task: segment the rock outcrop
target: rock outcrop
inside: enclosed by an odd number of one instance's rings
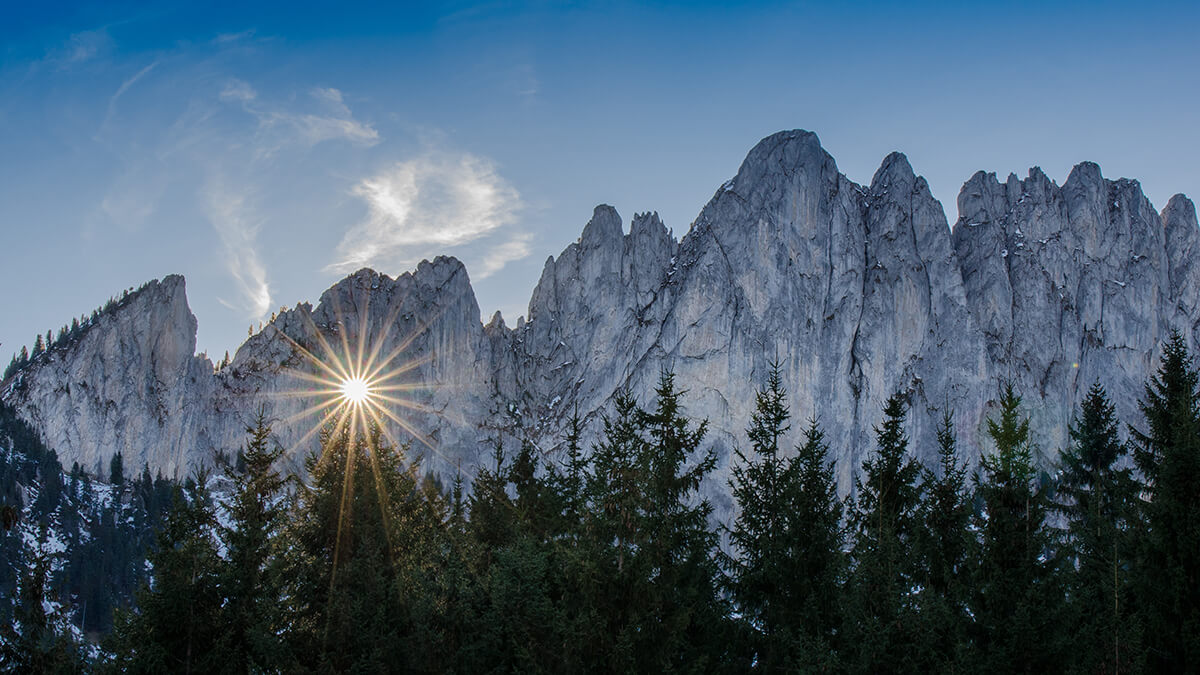
[[[731,507],[725,486],[731,447],[742,442],[756,391],[777,359],[792,400],[795,434],[810,415],[819,418],[834,443],[840,487],[846,492],[871,443],[884,399],[898,389],[911,395],[910,435],[917,455],[932,454],[935,423],[947,406],[955,411],[962,446],[972,459],[987,445],[982,431],[1001,380],[1014,382],[1023,397],[1047,461],[1065,442],[1067,423],[1084,390],[1097,380],[1107,387],[1123,419],[1137,422],[1136,402],[1171,328],[1182,330],[1194,346],[1200,338],[1200,235],[1193,203],[1178,195],[1158,214],[1133,180],[1106,181],[1095,164],[1078,164],[1061,188],[1035,167],[1024,180],[979,172],[965,183],[958,200],[959,221],[950,229],[940,204],[901,153],[887,156],[867,187],[848,180],[812,133],[790,130],[766,138],[752,149],[735,177],[722,186],[679,241],[654,214],[635,214],[627,233],[615,209],[599,205],[577,241],[547,262],[529,303],[528,316],[510,328],[498,314],[483,326],[465,268],[453,258],[439,258],[395,279],[363,269],[324,292],[318,304],[283,311],[218,371],[195,352],[195,319],[187,309],[181,277],[152,283],[69,346],[25,367],[6,383],[3,393],[67,460],[94,468],[114,452],[174,474],[242,441],[245,422],[261,406],[278,421],[275,432],[296,458],[316,446],[308,434],[321,417],[303,412],[323,399],[310,394],[321,368],[304,354],[395,354],[404,393],[387,428],[414,444],[437,472],[472,471],[496,435],[528,439],[548,453],[558,444],[565,419],[577,409],[594,435],[614,393],[626,388],[645,399],[663,369],[675,371],[691,416],[710,419],[712,441],[723,461],[708,490],[720,513]]]

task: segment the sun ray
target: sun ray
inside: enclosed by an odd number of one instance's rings
[[[275,329],[276,333],[281,336],[297,351],[315,365],[329,373],[332,378],[338,379],[343,375],[329,365],[325,360],[319,358],[297,341],[277,327],[273,323],[269,326]],[[306,314],[305,318],[314,333],[325,348],[328,357],[336,362],[337,357],[313,322]]]
[[[389,499],[383,481],[378,459],[379,449],[377,439],[372,432],[371,450],[369,454],[372,472],[375,480],[375,489],[381,514],[381,521],[386,539],[388,543],[389,562],[395,567],[394,545],[389,514],[391,509]]]
[[[317,413],[326,408],[337,405],[342,402],[335,398],[330,399],[313,405],[284,419],[283,424],[290,424],[310,415]]]
[[[267,393],[268,397],[285,403],[292,412],[283,422],[289,425],[310,424],[288,451],[289,455],[304,451],[320,433],[322,448],[309,466],[314,474],[330,471],[342,473],[329,590],[330,594],[337,592],[337,570],[352,553],[349,548],[356,508],[371,508],[355,490],[368,489],[373,482],[391,557],[396,554],[390,515],[396,496],[388,494],[389,478],[383,471],[392,466],[380,453],[421,445],[429,451],[408,456],[406,470],[419,483],[421,456],[437,458],[437,466],[454,467],[462,475],[463,467],[446,456],[433,438],[418,429],[414,414],[444,417],[443,413],[431,406],[428,393],[436,387],[420,379],[421,368],[432,361],[432,354],[413,356],[409,353],[420,337],[427,334],[447,307],[443,306],[429,316],[399,320],[401,313],[412,309],[407,303],[389,301],[382,306],[387,319],[380,323],[369,316],[372,300],[369,290],[361,299],[353,288],[349,296],[334,294],[321,314],[300,313],[308,330],[296,338],[271,324],[295,354],[285,372],[293,381],[293,389]],[[337,458],[345,460],[345,466],[330,466]],[[307,398],[301,406],[290,401]]]
[[[363,306],[358,312],[359,323],[358,330],[358,343],[354,355],[354,366],[356,372],[362,372],[364,354],[366,347],[366,337],[369,326],[369,313],[371,298],[370,292],[364,294],[363,299]]]
[[[407,350],[416,339],[418,337],[427,330],[428,326],[441,316],[453,303],[451,302],[441,307],[438,312],[427,320],[419,320],[417,329],[413,331],[397,345],[389,355],[385,358],[380,366],[374,370],[367,370],[367,377],[372,378],[376,377],[383,368],[393,359],[401,353]]]
[[[417,402],[399,398],[376,392],[373,394],[373,398],[389,402],[399,406],[425,413],[434,414],[439,414],[437,411],[423,404]]]
[[[329,431],[329,436],[334,437],[342,434],[346,427],[352,410],[343,401],[330,415],[337,413],[337,418],[332,425],[326,427]],[[318,457],[314,468],[314,472],[321,470],[329,460],[330,454],[322,452]],[[315,425],[310,433],[320,430],[323,425]]]
[[[376,407],[374,410],[382,414],[399,426],[419,441],[442,460],[450,464],[451,460],[446,456],[424,435],[417,430],[410,424],[390,411],[382,407]]]
[[[338,516],[338,524],[335,536],[333,557],[331,566],[329,598],[333,596],[336,580],[336,576],[342,541],[342,532],[344,526],[348,528],[352,510],[347,509],[348,496],[354,491],[352,487],[354,475],[353,467],[356,453],[353,440],[354,435],[352,430],[349,437],[343,441],[345,449],[345,474],[343,479],[342,492]],[[353,429],[353,421],[350,428]]]
[[[430,386],[423,383],[404,383],[399,384],[380,386],[376,385],[371,387],[371,391],[375,393],[390,392],[412,392],[430,389]]]
[[[374,341],[371,351],[362,367],[361,372],[366,373],[372,372],[375,361],[388,338],[399,314],[404,305],[403,301],[394,304],[396,305],[385,319],[382,325],[382,332]],[[385,359],[385,363],[390,361],[392,359]]]
[[[413,359],[397,366],[384,373],[368,373],[363,376],[375,383],[383,383],[411,372],[419,367],[432,361],[432,355],[428,355]]]
[[[309,373],[302,371],[293,371],[288,374],[293,378],[319,384],[324,384],[335,388],[346,376],[341,374],[334,378],[329,378],[316,374]]]

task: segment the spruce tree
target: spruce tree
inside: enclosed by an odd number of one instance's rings
[[[713,506],[697,496],[702,482],[715,467],[717,459],[712,449],[699,450],[708,426],[706,420],[694,426],[684,415],[681,392],[676,388],[673,373],[664,370],[655,389],[655,406],[643,414],[646,436],[641,462],[646,500],[638,515],[639,526],[636,568],[647,594],[643,601],[649,610],[632,644],[639,663],[663,670],[715,668],[726,662],[729,631],[728,609],[719,589],[721,575],[717,556],[718,542],[715,531],[708,526]]]
[[[783,459],[778,442],[788,429],[787,399],[777,363],[773,365],[765,388],[756,393],[756,408],[747,431],[755,456],[748,457],[738,449],[730,488],[740,511],[728,535],[735,554],[729,561],[731,594],[738,610],[750,627],[752,660],[756,669],[763,671],[816,669],[832,665],[832,639],[837,630],[839,594],[845,563],[842,551],[841,508],[824,438],[815,418],[809,423],[803,443],[791,459]]]
[[[713,453],[698,451],[707,424],[693,425],[684,417],[672,374],[664,372],[656,389],[656,403],[650,411],[641,409],[627,392],[617,395],[613,414],[604,417],[605,434],[592,453],[592,470],[587,479],[588,515],[582,527],[587,536],[580,549],[590,552],[592,566],[584,576],[587,596],[579,611],[594,618],[580,656],[584,669],[612,671],[698,669],[715,666],[728,656],[728,609],[719,594],[716,533],[707,525],[712,506],[697,496],[699,485],[716,463]]]
[[[84,653],[76,639],[67,617],[67,608],[53,588],[51,574],[53,555],[46,550],[48,531],[44,526],[39,531],[36,546],[25,545],[12,625],[0,627],[0,671],[22,673],[62,673],[83,672],[85,663]]]
[[[557,599],[562,597],[562,578],[557,541],[564,505],[562,495],[558,490],[559,481],[541,461],[539,452],[531,442],[524,441],[511,466],[494,474],[503,477],[504,484],[492,483],[487,475],[483,476],[481,497],[473,505],[474,512],[494,523],[504,523],[503,528],[491,528],[503,538],[493,539],[481,566],[477,568],[487,590],[488,600],[482,622],[493,645],[482,669],[521,672],[536,670],[560,671],[566,669],[564,643]]]
[[[884,407],[884,423],[876,428],[877,444],[875,451],[862,465],[862,473],[856,480],[857,497],[851,523],[854,530],[852,571],[849,579],[846,642],[843,653],[853,668],[869,671],[887,667],[894,672],[907,672],[916,668],[912,646],[917,642],[917,618],[911,593],[916,571],[914,548],[918,524],[917,510],[921,501],[917,482],[920,472],[920,465],[907,455],[908,441],[904,426],[907,414],[907,402],[901,393],[891,395]]]
[[[732,467],[731,492],[739,510],[728,539],[736,555],[729,561],[732,598],[749,628],[750,648],[754,663],[764,671],[774,671],[793,660],[789,623],[783,616],[793,578],[791,572],[793,534],[786,530],[789,501],[793,495],[787,482],[786,460],[780,455],[780,439],[790,428],[787,401],[778,363],[772,363],[766,387],[756,392],[756,407],[746,431],[753,454],[750,458],[739,448],[733,449],[737,463]]]
[[[974,522],[982,537],[973,593],[975,668],[985,672],[1054,672],[1062,669],[1061,644],[1069,638],[1063,634],[1058,609],[1062,596],[1052,549],[1053,535],[1046,522],[1047,498],[1038,480],[1028,419],[1020,413],[1021,399],[1009,383],[1001,389],[999,417],[987,419],[987,431],[995,450],[981,457],[981,473],[976,475],[976,490],[982,508]]]
[[[487,669],[499,645],[494,626],[487,625],[487,588],[479,574],[477,563],[481,558],[478,545],[470,529],[463,477],[460,470],[452,484],[445,521],[445,536],[441,538],[436,559],[437,572],[429,577],[421,603],[415,605],[413,619],[418,629],[411,649],[428,655],[427,672],[481,672]]]
[[[1118,423],[1114,409],[1100,383],[1094,383],[1085,396],[1081,409],[1069,429],[1071,443],[1060,456],[1062,470],[1057,489],[1057,507],[1067,521],[1067,557],[1074,572],[1070,577],[1068,592],[1075,667],[1082,672],[1118,672],[1132,670],[1135,651],[1135,632],[1130,610],[1129,573],[1133,552],[1130,528],[1134,520],[1138,488],[1129,469],[1123,466],[1127,448],[1118,438]]]
[[[958,457],[953,415],[948,408],[936,428],[938,464],[936,472],[926,469],[922,471],[921,491],[923,499],[919,513],[921,523],[916,544],[918,564],[918,602],[923,638],[919,645],[924,669],[936,672],[961,671],[969,645],[970,616],[968,604],[971,579],[969,565],[975,558],[975,540],[970,530],[972,506],[967,485],[967,467]]]
[[[112,457],[110,461],[110,477],[109,482],[113,485],[119,487],[123,486],[124,481],[123,460],[122,452],[117,451]]]
[[[581,442],[583,431],[583,424],[576,406],[568,421],[564,445],[565,457],[561,467],[555,474],[561,483],[559,490],[564,499],[563,522],[560,527],[563,532],[572,535],[577,535],[580,522],[585,508],[584,501],[585,496],[584,491],[588,462],[584,456]]]
[[[391,447],[377,427],[351,429],[326,427],[321,434],[321,453],[306,460],[310,480],[300,488],[288,528],[283,573],[289,663],[284,671],[372,671],[417,669],[427,656],[407,649],[417,632],[412,621],[415,610],[426,605],[422,572],[437,559],[436,537],[438,519],[417,479],[419,466],[406,460],[406,447]]]
[[[137,608],[119,612],[108,645],[116,660],[108,665],[116,672],[151,673],[205,673],[221,671],[226,664],[218,648],[221,629],[219,617],[222,600],[220,589],[220,562],[215,541],[215,513],[211,495],[207,488],[207,474],[200,472],[186,483],[158,537],[158,547],[150,557],[154,578],[137,594]]]
[[[1145,419],[1145,431],[1131,428],[1135,465],[1145,481],[1144,521],[1139,529],[1140,544],[1135,579],[1139,617],[1145,640],[1147,665],[1151,670],[1181,672],[1200,669],[1200,527],[1200,434],[1200,394],[1197,390],[1198,375],[1183,336],[1175,331],[1164,346],[1161,367],[1145,386],[1145,397],[1140,406]]]
[[[285,513],[282,501],[283,480],[273,467],[283,448],[271,442],[271,430],[264,411],[260,410],[252,427],[247,428],[249,439],[239,456],[244,459],[245,471],[233,476],[234,492],[225,505],[231,522],[219,528],[220,537],[225,546],[227,559],[220,581],[225,600],[221,612],[222,636],[220,646],[228,669],[240,672],[270,671],[282,664],[282,644],[278,635],[281,627],[277,607],[281,587],[277,553],[277,537]]]

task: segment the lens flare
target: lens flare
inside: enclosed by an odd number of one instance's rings
[[[281,421],[288,426],[315,417],[315,422],[287,451],[289,457],[313,449],[310,442],[321,430],[348,448],[330,580],[330,595],[334,592],[343,537],[343,526],[349,526],[350,512],[347,507],[355,489],[353,479],[356,462],[367,461],[374,478],[376,494],[390,550],[393,545],[389,524],[392,512],[381,472],[380,456],[389,451],[382,441],[402,451],[410,445],[399,441],[393,431],[400,430],[433,455],[462,473],[463,467],[440,452],[434,441],[419,431],[418,424],[424,426],[431,417],[443,414],[422,402],[422,393],[432,388],[420,377],[422,368],[432,357],[412,358],[409,349],[454,301],[449,298],[437,313],[427,317],[414,313],[409,302],[388,300],[392,308],[380,321],[369,321],[369,308],[372,290],[379,287],[377,276],[369,289],[361,285],[350,290],[349,296],[334,294],[329,301],[333,316],[321,315],[319,327],[310,308],[297,308],[291,318],[268,324],[270,330],[289,345],[294,355],[286,372],[299,382],[297,387],[271,396],[311,401],[305,408]],[[353,305],[358,322],[348,322],[339,302],[348,299]],[[408,333],[392,337],[391,331],[400,327],[401,310]],[[316,455],[317,468],[330,461],[327,454]],[[410,415],[414,413],[426,416],[419,424]]]
[[[394,447],[404,447],[394,432],[399,430],[427,452],[444,460],[447,465],[455,466],[418,427],[426,425],[430,416],[441,416],[441,412],[423,403],[422,393],[433,388],[421,379],[420,372],[430,357],[412,358],[409,350],[439,315],[416,316],[406,302],[389,302],[390,311],[372,321],[370,307],[373,286],[350,289],[349,295],[336,295],[329,299],[332,316],[320,316],[320,326],[311,310],[297,308],[296,313],[306,329],[296,330],[297,321],[268,323],[268,329],[290,346],[295,356],[286,372],[297,382],[297,386],[273,395],[282,398],[308,400],[310,404],[282,421],[287,425],[298,424],[307,419],[316,419],[288,450],[291,456],[313,449],[311,442],[321,430],[347,435],[352,446],[357,436],[370,437],[372,429],[378,429],[380,436]],[[341,303],[348,300],[353,308],[353,319],[342,311]],[[426,423],[416,423],[413,414],[424,416]],[[402,310],[406,310],[403,322],[399,321]],[[279,325],[294,327],[286,332]],[[396,334],[392,332],[407,329],[407,333]],[[441,310],[454,305],[449,301]]]

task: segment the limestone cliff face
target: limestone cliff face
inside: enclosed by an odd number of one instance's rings
[[[1197,271],[1189,256],[1196,244],[1195,209],[1187,199],[1177,195],[1160,217],[1133,180],[1105,181],[1096,165],[1084,162],[1076,167],[1060,188],[1035,167],[1024,181],[1012,176],[1002,185],[993,174],[976,173],[964,186],[959,198],[960,217],[953,234],[967,295],[967,303],[985,341],[991,377],[1009,379],[1026,395],[1035,428],[1045,429],[1045,450],[1053,451],[1066,443],[1063,431],[1084,391],[1097,380],[1111,393],[1123,420],[1139,421],[1136,403],[1146,379],[1156,366],[1159,347],[1174,327],[1188,334],[1195,345]]]
[[[1171,328],[1182,329],[1194,346],[1200,339],[1200,232],[1193,203],[1178,195],[1158,215],[1133,180],[1106,181],[1093,163],[1079,164],[1061,187],[1035,168],[1025,180],[979,172],[964,185],[958,201],[960,220],[950,229],[941,206],[902,154],[888,155],[868,186],[843,177],[814,134],[794,130],[767,137],[752,149],[735,177],[720,188],[679,241],[654,214],[636,214],[627,230],[614,208],[598,206],[577,241],[546,262],[526,317],[510,328],[498,314],[484,326],[464,267],[454,259],[441,257],[395,279],[364,269],[328,289],[317,303],[282,312],[220,371],[194,355],[195,329],[179,276],[152,283],[72,344],[22,369],[2,391],[67,460],[94,467],[117,450],[172,474],[242,442],[245,423],[262,406],[277,420],[276,432],[297,463],[316,443],[305,435],[321,418],[303,411],[323,399],[310,395],[319,368],[305,354],[374,353],[408,365],[395,381],[407,385],[389,428],[398,438],[420,437],[413,447],[440,473],[472,469],[486,455],[489,436],[522,437],[551,452],[571,411],[578,410],[594,435],[614,393],[626,388],[646,401],[663,368],[675,371],[691,417],[707,419],[722,464],[707,489],[721,513],[732,507],[724,484],[732,447],[743,442],[755,395],[774,359],[780,361],[791,397],[796,441],[805,418],[817,416],[833,443],[840,486],[846,492],[873,439],[883,401],[897,389],[910,394],[913,452],[931,455],[934,425],[947,405],[955,411],[963,450],[973,459],[986,445],[982,429],[1002,379],[1017,384],[1047,457],[1063,445],[1066,425],[1083,392],[1097,379],[1107,387],[1125,421],[1137,421],[1136,401]]]
[[[197,321],[187,306],[184,279],[175,275],[151,282],[123,300],[115,309],[100,314],[68,348],[49,350],[5,383],[3,394],[42,435],[47,445],[57,450],[65,466],[77,462],[88,471],[107,471],[111,455],[122,451],[127,467],[148,463],[170,474],[180,474],[193,459],[195,448],[209,417],[207,408],[212,395],[212,364],[205,358],[195,356]]]

